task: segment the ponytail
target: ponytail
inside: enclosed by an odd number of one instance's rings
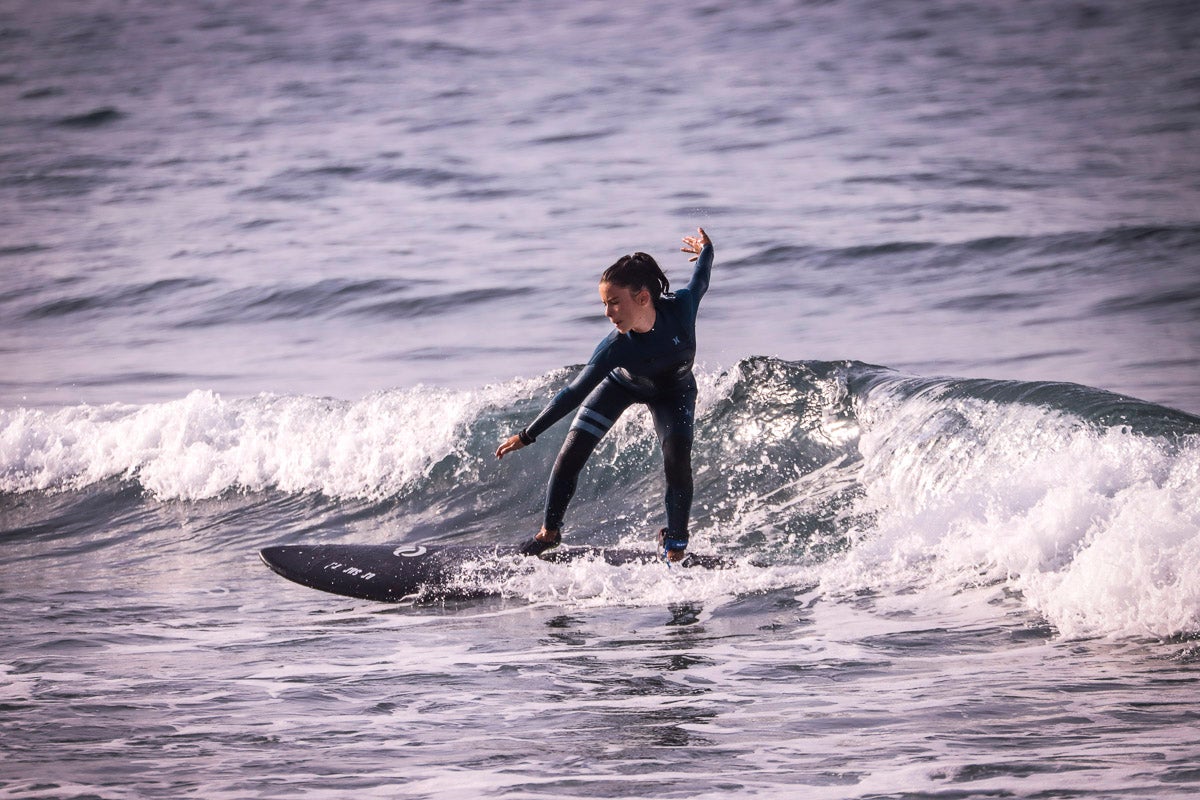
[[[637,252],[630,255],[623,256],[601,274],[601,282],[625,287],[635,294],[643,289],[649,290],[654,301],[669,292],[670,282],[653,257],[645,253]]]

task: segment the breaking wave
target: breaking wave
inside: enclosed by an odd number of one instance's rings
[[[749,556],[768,567],[801,566],[825,594],[999,591],[1011,592],[1065,636],[1200,633],[1200,418],[1079,385],[914,377],[856,362],[793,362],[753,357],[726,371],[703,376],[695,465],[697,496],[694,518],[695,546]],[[424,537],[461,540],[534,525],[560,431],[499,464],[491,453],[498,441],[526,422],[570,373],[562,370],[540,377],[464,391],[421,387],[377,393],[356,401],[271,395],[231,400],[203,390],[169,403],[0,410],[0,493],[9,500],[111,490],[126,503],[197,503],[237,495],[307,496],[411,521]],[[661,478],[652,430],[644,413],[632,412],[621,420],[593,457],[572,509],[570,534],[603,544],[643,534],[659,517]],[[747,578],[733,593],[757,590]]]

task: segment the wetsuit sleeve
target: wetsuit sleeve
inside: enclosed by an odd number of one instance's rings
[[[558,392],[556,396],[524,431],[533,440],[580,405],[587,396],[608,374],[610,370],[606,363],[604,343],[597,350],[592,359],[568,385]]]
[[[709,287],[710,278],[714,255],[714,246],[710,243],[704,246],[696,262],[692,277],[685,290],[692,305],[693,312],[697,309],[701,300]]]

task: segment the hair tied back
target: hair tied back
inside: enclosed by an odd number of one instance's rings
[[[668,279],[653,257],[643,252],[636,252],[630,255],[625,255],[620,258],[602,274],[601,282],[622,286],[635,293],[643,289],[648,290],[656,301],[663,295],[669,293],[670,284]]]

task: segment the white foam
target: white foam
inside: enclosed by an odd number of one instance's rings
[[[874,527],[856,532],[850,553],[824,570],[825,588],[837,592],[865,587],[964,586],[1001,582],[1023,593],[1027,603],[1066,636],[1173,634],[1200,630],[1200,482],[1200,440],[1194,437],[1180,444],[1119,429],[1098,430],[1068,416],[1027,405],[917,399],[870,415],[871,426],[861,439],[865,495],[861,507],[874,515]]]
[[[698,603],[718,605],[734,596],[793,586],[813,580],[810,568],[794,566],[760,567],[741,564],[725,569],[670,567],[660,562],[611,565],[597,557],[576,559],[566,563],[549,563],[536,559],[517,559],[519,568],[497,579],[493,563],[481,562],[474,569],[468,564],[453,588],[485,586],[504,596],[520,598],[534,603],[565,604],[578,608],[623,606],[630,607],[657,607],[680,603]]]
[[[459,447],[464,429],[497,392],[512,395],[512,387],[471,392],[421,387],[378,393],[353,403],[311,397],[263,395],[255,398],[227,400],[209,391],[194,391],[181,400],[137,407],[128,405],[80,406],[50,412],[28,409],[0,410],[0,490],[8,492],[73,489],[111,478],[135,479],[158,498],[192,500],[216,496],[229,489],[323,492],[332,496],[378,498],[397,493]]]

